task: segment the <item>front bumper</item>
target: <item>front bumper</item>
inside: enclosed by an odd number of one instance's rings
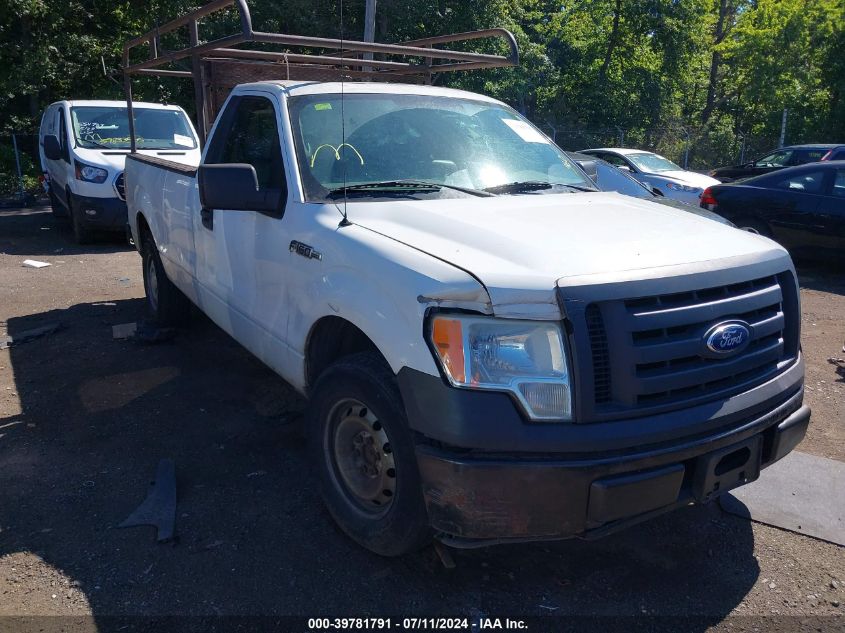
[[[127,224],[128,213],[126,202],[117,198],[103,198],[73,195],[72,202],[84,226],[99,230],[116,231],[124,231]]]
[[[444,541],[458,547],[524,540],[548,540],[574,537],[595,538],[689,503],[709,501],[727,490],[755,480],[761,470],[790,452],[804,438],[810,417],[809,407],[802,406],[803,387],[799,384],[796,389],[781,393],[776,402],[768,401],[764,410],[757,409],[727,426],[711,426],[711,432],[657,443],[633,443],[622,449],[551,453],[547,452],[523,453],[517,442],[510,451],[483,451],[445,447],[442,443],[421,438],[416,451],[430,523]],[[645,419],[614,422],[620,432],[628,425],[643,425]],[[570,424],[568,429],[588,431],[592,424]],[[688,417],[691,411],[680,411],[677,415]],[[414,416],[410,411],[409,420],[414,428]]]

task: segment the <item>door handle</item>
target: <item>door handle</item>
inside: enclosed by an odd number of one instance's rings
[[[213,209],[202,208],[200,212],[202,225],[209,230],[213,230]]]

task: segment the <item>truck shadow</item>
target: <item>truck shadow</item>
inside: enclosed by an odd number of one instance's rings
[[[18,208],[0,209],[0,252],[12,255],[43,256],[62,256],[91,253],[105,253],[131,250],[123,233],[101,233],[96,235],[92,244],[79,245],[74,240],[69,221],[53,217],[49,207],[36,207],[34,208]]]
[[[734,609],[752,588],[759,573],[750,523],[721,513],[717,504],[680,510],[601,541],[518,545],[454,552],[457,568],[445,570],[432,548],[401,559],[382,559],[359,548],[336,529],[320,502],[301,434],[302,399],[219,329],[200,316],[172,342],[150,345],[112,339],[111,325],[141,319],[144,303],[138,299],[105,304],[83,304],[8,321],[10,335],[59,320],[64,329],[9,349],[21,412],[0,421],[0,571],[8,574],[7,612],[16,612],[11,605],[28,603],[29,613],[78,613],[90,608],[90,630],[112,630],[115,616],[218,616],[325,615],[502,617],[509,616],[686,616],[684,630],[706,630]],[[143,499],[159,459],[175,459],[178,497],[175,543],[156,544],[153,528],[115,529]],[[74,586],[79,598],[70,595],[21,572],[28,564],[47,566]]]

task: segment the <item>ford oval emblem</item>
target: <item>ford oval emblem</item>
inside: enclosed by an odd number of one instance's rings
[[[747,346],[751,337],[751,333],[749,325],[742,321],[729,321],[716,324],[710,328],[704,336],[704,343],[711,354],[722,357],[737,353]]]

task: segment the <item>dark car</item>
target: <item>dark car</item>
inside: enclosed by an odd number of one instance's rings
[[[845,161],[825,161],[786,169],[736,183],[711,186],[702,193],[701,206],[722,216],[741,228],[773,238],[798,255],[808,255],[841,259],[845,253]]]
[[[730,223],[717,214],[691,205],[684,202],[665,197],[646,184],[642,183],[613,165],[594,156],[573,152],[567,152],[568,156],[580,166],[593,181],[600,190],[617,192],[624,195],[648,200],[680,210],[688,212],[724,223]]]
[[[754,161],[740,165],[718,168],[711,171],[709,175],[723,182],[730,182],[740,179],[761,175],[789,167],[802,165],[819,161],[832,150],[838,146],[834,144],[809,144],[783,147],[773,151]]]
[[[840,145],[835,147],[834,147],[826,154],[819,160],[823,161],[845,160],[845,145]]]

